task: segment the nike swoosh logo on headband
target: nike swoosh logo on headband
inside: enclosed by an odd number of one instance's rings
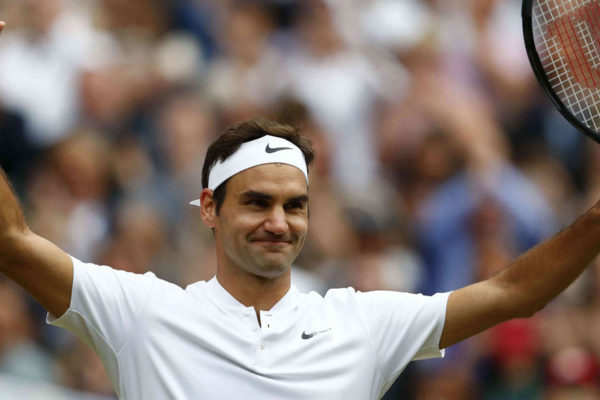
[[[292,149],[293,148],[285,147],[279,147],[271,148],[269,143],[264,150],[268,153],[273,153],[279,151],[288,149]]]

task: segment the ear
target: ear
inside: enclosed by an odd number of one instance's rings
[[[216,226],[216,217],[217,219],[216,210],[216,203],[213,198],[213,191],[206,188],[202,190],[200,197],[201,205],[201,213],[202,219],[205,225],[211,229]]]

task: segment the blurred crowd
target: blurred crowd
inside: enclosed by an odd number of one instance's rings
[[[567,225],[600,195],[600,147],[574,130],[553,108],[534,79],[521,38],[520,0],[0,0],[0,18],[9,23],[0,40],[0,162],[21,199],[30,228],[79,259],[138,273],[150,272],[182,286],[212,277],[215,272],[213,241],[196,208],[187,205],[201,192],[201,169],[207,145],[229,124],[258,115],[298,126],[312,139],[318,155],[310,173],[310,231],[304,251],[294,265],[293,280],[300,289],[324,292],[331,287],[352,286],[359,290],[387,289],[431,294],[455,289],[493,275],[524,251]],[[575,284],[532,319],[511,321],[447,350],[445,359],[413,363],[400,377],[385,399],[448,399],[600,399],[600,266],[594,265]],[[0,373],[37,383],[50,383],[97,395],[114,396],[98,356],[67,333],[45,325],[45,313],[28,295],[0,276]]]

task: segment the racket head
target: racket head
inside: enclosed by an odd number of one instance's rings
[[[522,17],[524,40],[529,60],[537,80],[562,115],[581,132],[600,144],[600,4],[593,0],[523,0]]]

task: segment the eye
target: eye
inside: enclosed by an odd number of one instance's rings
[[[300,201],[294,201],[289,203],[288,202],[285,206],[285,209],[290,210],[300,210],[304,209],[304,203]]]
[[[260,199],[252,199],[248,201],[247,200],[246,204],[251,206],[263,208],[268,207],[268,203],[266,200]]]

